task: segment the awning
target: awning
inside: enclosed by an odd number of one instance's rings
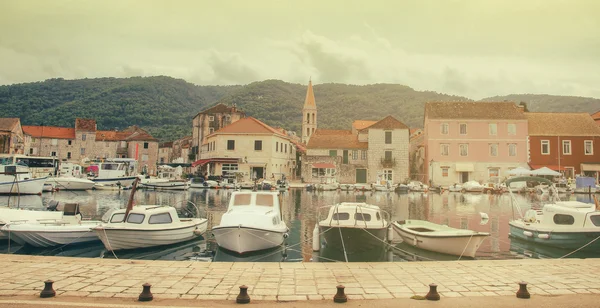
[[[600,171],[600,163],[582,163],[581,166],[581,170],[584,171]]]
[[[535,170],[535,169],[539,169],[543,167],[546,167],[552,170],[557,171],[565,171],[565,170],[564,166],[552,165],[545,165],[533,164],[529,164],[530,167]]]
[[[456,163],[455,166],[455,170],[458,172],[473,172],[474,170],[474,165],[469,163]]]
[[[312,166],[314,168],[326,168],[335,169],[335,165],[330,163],[313,163]]]
[[[192,162],[192,167],[202,166],[206,164],[207,163],[213,162],[222,163],[238,163],[240,159],[236,158],[210,158],[208,159],[204,159],[198,160],[193,163]]]

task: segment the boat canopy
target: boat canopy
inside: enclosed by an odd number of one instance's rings
[[[516,182],[537,182],[549,185],[553,185],[551,181],[547,179],[542,177],[528,176],[519,176],[521,177],[516,177],[507,179],[506,182],[506,186],[510,188],[510,184]]]

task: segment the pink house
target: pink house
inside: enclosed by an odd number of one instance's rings
[[[497,102],[493,103],[475,102],[438,102],[426,104],[424,117],[425,177],[429,183],[446,187],[455,184],[473,180],[481,182],[485,182],[507,176],[508,170],[521,166],[526,167],[528,159],[528,125],[522,107],[510,102]]]

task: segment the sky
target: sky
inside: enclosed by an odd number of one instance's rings
[[[475,99],[498,95],[529,93],[600,97],[600,0],[317,0],[237,0],[157,1],[109,0],[99,1],[77,0],[0,0],[0,85],[40,81],[51,78],[66,79],[168,75],[200,85],[246,84],[267,79],[277,79],[306,85],[310,77],[314,84],[327,83],[367,84],[380,83],[400,83],[416,89],[460,95]]]

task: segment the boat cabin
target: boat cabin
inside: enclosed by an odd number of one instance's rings
[[[546,204],[542,210],[542,218],[540,224],[555,226],[585,228],[595,228],[600,229],[600,211],[597,211],[595,205],[576,201],[562,201],[554,204]],[[527,217],[525,218],[529,218],[529,222],[533,222],[532,216]]]
[[[257,191],[255,192],[241,191],[239,192],[233,192],[231,196],[227,212],[222,217],[220,225],[223,226],[238,225],[242,224],[245,226],[263,226],[267,225],[275,226],[282,223],[282,216],[279,199],[279,193],[275,192],[265,192]]]
[[[180,219],[175,208],[170,206],[156,205],[137,205],[129,212],[126,223],[152,225],[161,225],[180,222],[186,219]],[[108,218],[103,220],[109,223],[120,223],[124,222],[126,209],[119,209],[112,212]]]
[[[329,207],[329,211],[326,218],[318,223],[322,226],[341,227],[371,228],[376,227],[386,227],[388,224],[389,218],[386,212],[382,211],[378,206],[363,203],[347,202],[343,202]]]

